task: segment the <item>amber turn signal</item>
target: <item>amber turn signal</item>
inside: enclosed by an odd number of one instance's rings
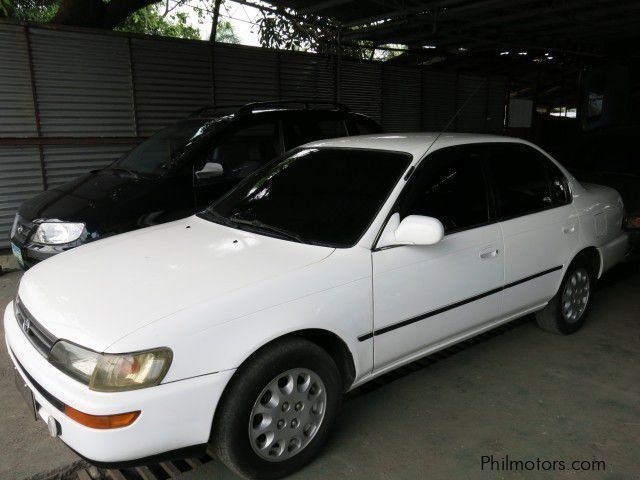
[[[69,406],[65,405],[64,413],[70,418],[81,424],[90,428],[99,429],[112,429],[124,427],[132,424],[137,419],[141,412],[137,411],[113,415],[92,415],[78,411]]]

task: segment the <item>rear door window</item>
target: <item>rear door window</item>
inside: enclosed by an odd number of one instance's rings
[[[526,145],[505,143],[491,145],[488,161],[495,192],[498,211],[501,219],[506,219],[526,215],[568,203],[569,198],[565,179],[560,170],[538,151]]]
[[[278,122],[274,120],[259,120],[242,126],[222,138],[214,147],[208,161],[219,163],[223,166],[225,178],[243,178],[259,168],[266,163],[282,153],[280,145]]]

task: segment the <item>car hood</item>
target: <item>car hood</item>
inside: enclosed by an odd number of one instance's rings
[[[196,217],[186,219],[115,236],[76,248],[45,261],[26,272],[19,287],[21,300],[37,321],[58,338],[64,338],[97,351],[104,351],[117,340],[150,323],[203,302],[208,302],[259,282],[264,283],[328,257],[335,249],[297,243],[230,228]]]
[[[133,206],[147,203],[150,192],[156,190],[158,183],[155,179],[142,177],[138,177],[110,170],[101,170],[86,174],[74,180],[42,193],[26,201],[21,205],[19,214],[25,219],[31,221],[38,219],[55,219],[67,221],[79,221],[87,223],[88,227],[104,222],[106,218],[113,217],[112,221],[117,224],[119,218],[126,218],[132,215],[131,210]]]

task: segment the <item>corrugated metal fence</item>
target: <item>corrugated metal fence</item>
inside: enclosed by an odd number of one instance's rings
[[[8,246],[8,235],[13,217],[20,203],[43,189],[51,188],[87,171],[107,165],[142,139],[205,104],[233,105],[262,100],[337,100],[380,121],[387,131],[439,130],[444,127],[461,104],[467,104],[451,130],[499,133],[503,127],[506,79],[456,75],[419,67],[404,67],[371,62],[341,61],[334,57],[295,52],[284,52],[241,46],[217,44],[212,48],[208,42],[150,37],[108,32],[25,26],[0,22],[0,248]]]

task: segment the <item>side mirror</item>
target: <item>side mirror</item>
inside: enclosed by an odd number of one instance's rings
[[[435,218],[431,217],[416,215],[412,215],[408,216],[401,221],[398,213],[395,213],[390,219],[385,228],[378,244],[378,248],[395,245],[434,245],[441,241],[444,236],[444,228],[441,222]]]
[[[202,180],[209,179],[221,176],[224,172],[223,166],[219,163],[215,162],[207,162],[199,172],[198,170],[195,174],[198,180]]]

